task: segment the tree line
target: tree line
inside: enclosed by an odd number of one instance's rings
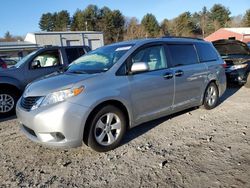
[[[158,37],[166,35],[199,37],[203,38],[223,27],[250,27],[250,9],[246,11],[243,16],[230,16],[231,14],[230,10],[221,4],[215,4],[209,11],[205,6],[201,11],[192,13],[188,12],[184,12],[175,18],[170,20],[165,18],[160,24],[154,15],[149,13],[142,18],[141,22],[135,17],[130,18],[126,17],[118,10],[112,10],[107,7],[99,8],[95,5],[90,5],[82,10],[78,9],[71,17],[68,11],[64,10],[53,13],[46,13],[41,16],[39,24],[41,31],[64,31],[68,30],[75,31],[104,31],[105,44],[119,41],[149,37]]]
[[[0,42],[12,42],[19,41],[23,41],[23,37],[21,36],[14,36],[8,31],[7,31],[2,39],[0,36]]]
[[[204,6],[201,11],[191,13],[187,11],[172,19],[165,19],[159,23],[155,16],[150,13],[146,14],[140,22],[136,17],[125,17],[120,10],[112,10],[107,7],[100,8],[95,5],[90,5],[81,10],[77,9],[75,13],[71,16],[67,10],[63,10],[58,12],[50,12],[42,14],[39,22],[39,26],[42,31],[102,31],[104,35],[105,44],[113,43],[118,41],[136,39],[140,38],[159,37],[167,35],[176,36],[198,37],[203,38],[223,27],[250,27],[250,8],[243,15],[231,16],[230,10],[221,4],[216,4],[209,10]],[[13,37],[8,31],[4,38],[0,38],[0,41],[13,41],[17,37]]]

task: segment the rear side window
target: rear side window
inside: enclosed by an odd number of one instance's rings
[[[172,59],[172,63],[174,67],[178,66],[189,65],[193,64],[198,63],[198,59],[194,46],[191,44],[169,44],[168,46],[170,54],[171,54]]]
[[[84,50],[80,48],[67,48],[65,49],[69,63],[73,62],[75,60],[81,56],[85,54]]]
[[[196,44],[196,46],[199,57],[200,62],[205,62],[214,61],[218,59],[218,56],[215,50],[210,44],[206,43],[199,43],[201,44]]]

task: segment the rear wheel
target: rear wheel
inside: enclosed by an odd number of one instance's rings
[[[13,90],[9,89],[4,89],[0,91],[0,118],[3,118],[8,117],[14,114],[15,113],[15,109],[18,98],[18,94]]]
[[[210,83],[207,87],[206,92],[205,90],[204,101],[204,105],[205,109],[209,110],[215,108],[218,102],[219,98],[219,94],[218,89],[215,83],[211,82],[213,83]]]
[[[92,119],[88,137],[88,146],[89,146],[94,150],[100,152],[105,152],[113,149],[117,147],[120,143],[126,131],[126,119],[122,111],[118,108],[114,106],[109,105],[102,108],[96,113]]]

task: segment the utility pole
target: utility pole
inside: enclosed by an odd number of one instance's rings
[[[86,20],[85,23],[85,30],[88,31],[88,24]]]

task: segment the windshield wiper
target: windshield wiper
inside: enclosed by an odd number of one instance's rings
[[[79,74],[89,74],[85,71],[79,70],[75,70],[73,71],[67,71],[68,73]]]

